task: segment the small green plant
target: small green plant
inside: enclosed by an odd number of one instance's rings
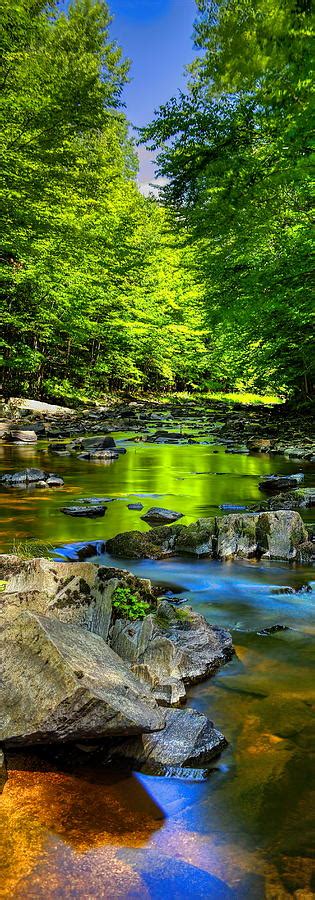
[[[117,587],[114,593],[112,604],[119,616],[130,619],[130,620],[141,619],[150,611],[150,604],[135,594],[127,587]]]
[[[0,592],[3,592],[5,590],[7,582],[3,580],[0,580]]]

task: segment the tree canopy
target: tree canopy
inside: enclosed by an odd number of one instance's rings
[[[121,91],[128,76],[129,65],[109,36],[110,18],[107,5],[97,0],[75,0],[64,13],[55,5],[32,0],[5,0],[2,27],[1,169],[3,173],[1,191],[1,283],[4,302],[3,325],[4,387],[7,394],[31,391],[49,396],[97,396],[107,389],[139,385],[153,388],[193,379],[198,368],[194,360],[202,350],[202,312],[199,308],[198,290],[190,275],[189,251],[171,230],[167,212],[151,199],[144,199],[136,186],[137,156],[128,132],[128,125],[121,103]]]
[[[0,270],[2,305],[3,386],[6,394],[32,393],[49,398],[97,397],[107,390],[136,387],[158,391],[167,388],[271,389],[290,394],[309,393],[312,385],[310,271],[311,229],[310,186],[311,172],[311,61],[312,21],[309,0],[199,0],[194,38],[199,54],[187,71],[187,89],[158,110],[153,122],[142,132],[142,140],[158,151],[158,170],[168,180],[159,200],[142,196],[137,185],[137,156],[122,103],[122,91],[129,77],[129,63],[110,36],[110,12],[104,0],[72,0],[67,9],[41,0],[2,0],[0,97],[1,233]]]
[[[199,15],[195,27],[195,42],[201,52],[189,69],[187,91],[163,106],[143,134],[150,147],[159,148],[159,172],[168,179],[163,198],[177,212],[177,222],[189,227],[194,243],[196,276],[203,286],[209,336],[209,369],[214,380],[260,388],[271,385],[279,391],[297,393],[310,391],[314,374],[312,353],[311,252],[311,202],[310,198],[312,133],[312,27],[311,4],[304,0],[198,0]]]

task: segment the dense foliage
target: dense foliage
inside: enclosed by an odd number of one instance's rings
[[[174,383],[185,384],[198,376],[196,361],[202,354],[202,316],[197,289],[191,280],[190,250],[182,248],[170,229],[166,212],[152,200],[143,198],[136,185],[137,158],[128,134],[127,120],[121,109],[121,94],[129,68],[109,36],[110,18],[106,4],[97,0],[75,0],[65,13],[38,0],[4,0],[1,30],[2,55],[1,134],[1,286],[4,310],[2,328],[5,394],[32,393],[39,396],[69,398],[100,395],[105,389],[140,385],[155,388]]]
[[[178,224],[185,223],[194,240],[196,276],[203,286],[208,326],[209,371],[214,384],[246,386],[258,389],[272,386],[278,390],[296,394],[311,392],[315,374],[312,365],[311,233],[310,193],[312,114],[312,21],[310,0],[198,0],[199,14],[195,29],[195,42],[201,52],[189,70],[187,93],[169,101],[142,135],[151,147],[159,148],[159,172],[169,179],[164,198],[176,211]]]
[[[121,99],[130,66],[110,37],[110,16],[104,0],[73,0],[65,11],[58,3],[41,0],[2,0],[1,37],[1,240],[0,265],[5,395],[25,394],[66,399],[101,396],[105,391],[138,387],[159,391],[166,388],[269,389],[297,394],[311,392],[310,209],[309,195],[311,112],[311,13],[309,0],[200,0],[194,39],[200,52],[188,72],[187,91],[161,108],[142,138],[159,150],[159,170],[168,180],[161,203],[143,197],[136,184],[137,161]]]

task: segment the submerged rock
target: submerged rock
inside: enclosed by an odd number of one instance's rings
[[[152,507],[141,517],[145,522],[156,524],[161,523],[174,522],[183,517],[183,514],[178,512],[173,511],[163,508],[156,507]]]
[[[124,619],[117,619],[110,633],[110,642],[113,649],[125,660],[131,664],[132,669],[139,678],[150,685],[157,700],[163,705],[177,705],[185,699],[185,685],[198,682],[210,675],[231,658],[233,652],[231,635],[228,631],[209,625],[203,616],[197,614],[189,607],[177,609],[167,601],[163,600],[159,604],[156,612],[132,623]]]
[[[28,468],[15,473],[6,473],[0,477],[0,482],[7,486],[20,486],[32,484],[43,486],[54,487],[61,486],[64,484],[64,480],[59,476],[58,476],[53,473],[45,473],[43,470],[34,468]]]
[[[267,626],[259,631],[258,630],[257,634],[262,635],[267,635],[289,630],[289,626],[288,626],[276,623],[278,624],[270,625],[272,626]]]
[[[205,764],[219,754],[227,745],[226,740],[221,732],[214,728],[213,723],[202,714],[191,708],[181,710],[168,710],[165,715],[166,723],[164,730],[148,735],[144,734],[140,737],[120,743],[111,751],[111,755],[128,758],[141,766],[151,766],[154,773],[156,766],[168,766],[193,767]]]
[[[43,470],[34,468],[26,468],[26,469],[13,473],[7,473],[3,474],[0,478],[0,482],[6,485],[15,485],[26,483],[24,484],[34,483],[38,481],[45,480],[47,476]]]
[[[28,612],[24,612],[4,630],[5,653],[2,668],[4,691],[2,703],[4,714],[0,731],[0,740],[7,746],[12,746],[82,740],[119,735],[130,735],[164,728],[164,717],[147,689],[136,678],[100,636],[88,633],[77,627],[64,624],[56,619]]]
[[[65,443],[62,443],[58,442],[60,443],[53,443],[48,445],[48,451],[51,453],[58,453],[69,452],[69,445]]]
[[[77,506],[65,507],[61,508],[61,512],[67,515],[75,517],[84,517],[93,518],[105,516],[106,506],[100,505],[88,505],[86,506]]]
[[[53,474],[50,474],[46,480],[46,483],[49,488],[62,486],[64,484],[64,480],[60,477]]]
[[[143,504],[139,502],[140,503],[129,503],[126,507],[130,510],[136,510],[141,511],[143,508]]]
[[[78,458],[84,460],[92,460],[96,459],[113,460],[118,459],[120,451],[116,448],[114,449],[110,449],[90,451],[83,452],[79,454]]]
[[[304,481],[304,473],[297,473],[297,474],[287,475],[268,475],[259,481],[259,490],[267,492],[275,492],[285,490],[289,490],[295,487]]]

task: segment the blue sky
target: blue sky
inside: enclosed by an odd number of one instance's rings
[[[195,0],[109,0],[109,6],[114,19],[111,28],[111,35],[122,47],[124,54],[132,60],[130,76],[132,80],[126,87],[124,94],[127,116],[135,126],[142,125],[150,121],[156,108],[177,92],[184,84],[183,70],[185,65],[193,59],[192,33],[196,10]],[[143,148],[139,148],[140,169],[139,180],[143,185],[154,180],[154,167],[152,156]]]

